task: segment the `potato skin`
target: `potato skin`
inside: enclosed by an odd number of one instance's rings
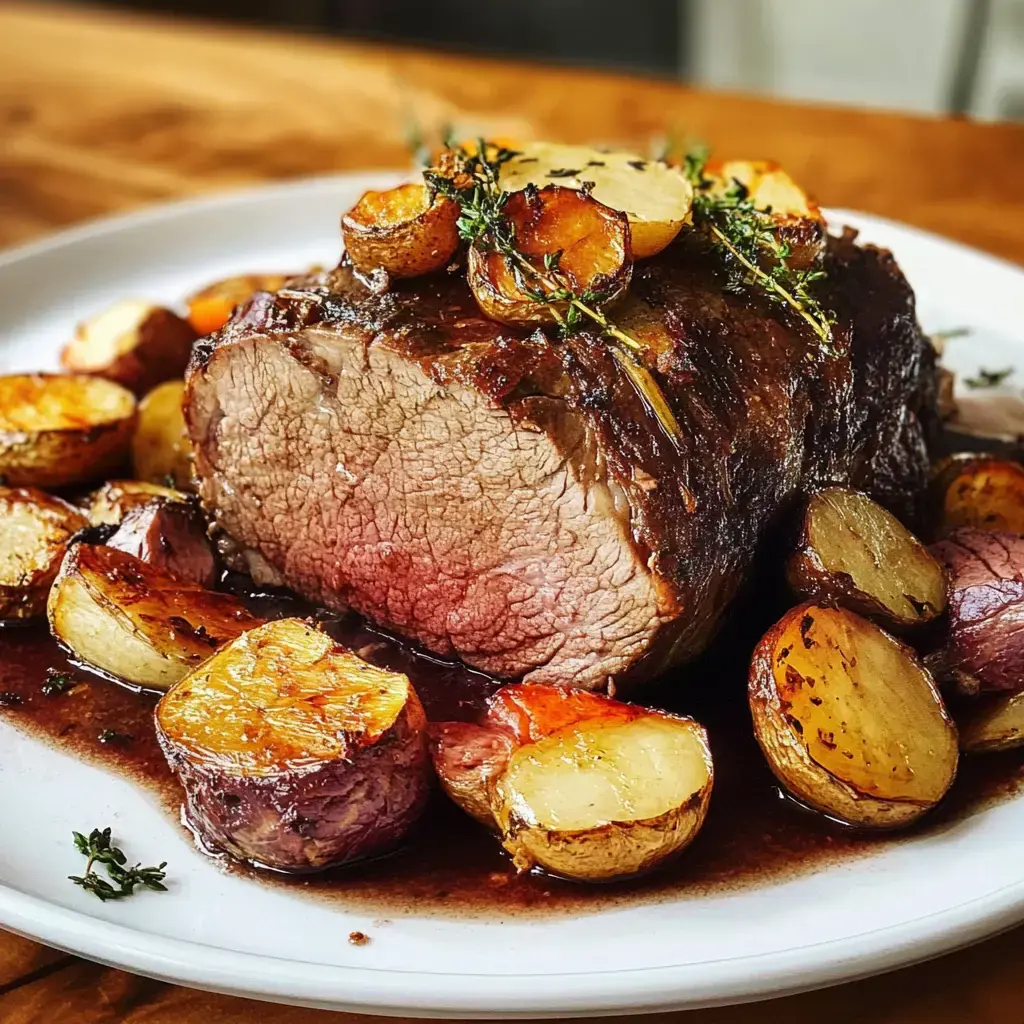
[[[406,184],[383,192],[367,191],[342,219],[342,233],[347,253],[356,269],[366,274],[382,268],[392,279],[413,278],[441,270],[448,264],[459,245],[458,221],[460,214],[459,205],[452,200],[438,195],[431,197],[423,184]]]
[[[92,525],[118,525],[130,509],[145,505],[158,498],[183,502],[190,500],[190,496],[183,492],[157,484],[134,480],[110,480],[89,496],[87,514]]]
[[[803,598],[823,603],[838,604],[871,618],[879,619],[898,627],[912,627],[932,621],[942,613],[946,603],[945,584],[940,566],[932,554],[888,512],[865,495],[840,488],[829,488],[812,495],[806,506],[795,550],[787,564],[787,579],[794,591]],[[862,506],[862,516],[879,517],[883,526],[901,537],[900,548],[918,576],[925,578],[933,577],[933,594],[910,595],[904,592],[905,602],[903,608],[886,603],[858,586],[850,574],[825,565],[812,537],[812,519],[826,503],[840,498]],[[857,545],[871,551],[872,539],[868,522],[855,522],[854,508],[847,504],[842,544]]]
[[[851,825],[867,829],[893,829],[906,826],[926,812],[930,807],[917,802],[874,797],[859,790],[814,761],[801,739],[803,728],[795,729],[791,722],[790,703],[780,694],[776,678],[779,642],[791,636],[794,625],[827,610],[812,603],[805,603],[791,610],[765,634],[753,652],[748,684],[748,694],[756,737],[773,772],[786,789],[798,799],[822,813]],[[921,672],[929,686],[954,743],[957,732],[931,679],[922,667]],[[889,641],[916,663],[916,657],[911,649],[885,633]],[[955,767],[945,788],[947,792],[955,777]],[[860,620],[866,628],[878,629],[866,620]],[[854,619],[856,613],[842,612]],[[798,679],[796,685],[807,683]]]
[[[0,477],[10,486],[25,486],[45,489],[66,487],[110,475],[125,463],[136,418],[135,401],[130,392],[113,383],[81,375],[32,374],[0,377]],[[15,404],[31,406],[45,397],[63,407],[66,414],[61,422],[28,429],[12,421],[5,413]],[[93,409],[89,399],[101,391],[109,407],[103,410]]]
[[[1013,692],[1024,689],[1024,632],[1020,629],[1024,619],[1024,538],[1011,533],[961,528],[931,548],[946,567],[950,581],[947,645],[945,659],[947,667],[973,678],[980,692]]]
[[[493,782],[504,770],[517,742],[508,730],[492,723],[445,722],[430,726],[431,749],[435,770],[444,791],[455,804],[486,827],[493,829],[497,827],[489,796]]]
[[[1024,746],[1024,692],[1011,695],[1000,695],[982,699],[966,714],[960,725],[961,749],[966,753],[987,753],[1016,749]]]
[[[187,367],[193,343],[199,336],[189,322],[165,307],[152,306],[129,333],[132,337],[131,345],[105,363],[96,364],[89,350],[89,321],[79,326],[75,339],[61,351],[61,364],[69,373],[82,373],[102,377],[122,385],[140,397],[165,380],[181,377]]]
[[[34,489],[0,487],[0,563],[5,571],[0,577],[0,621],[27,620],[45,615],[49,590],[58,572],[67,542],[74,533],[88,525],[88,521],[79,511],[60,499]],[[11,539],[1,535],[14,516],[19,512],[30,516],[39,525],[41,532],[31,551],[6,550]],[[23,543],[22,536],[17,536],[17,543]]]

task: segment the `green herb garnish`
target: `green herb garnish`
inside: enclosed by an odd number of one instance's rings
[[[70,880],[103,901],[122,899],[131,896],[139,887],[162,892],[168,889],[162,882],[166,875],[164,862],[155,867],[125,866],[127,859],[122,851],[111,844],[111,828],[95,829],[87,837],[80,832],[73,832],[74,843],[78,851],[88,858],[83,876],[68,876]],[[109,880],[102,877],[92,868],[96,864],[104,864]]]
[[[70,674],[50,668],[47,671],[45,680],[41,688],[44,695],[49,696],[55,696],[66,692],[72,688],[76,683]]]
[[[991,370],[979,368],[977,377],[965,378],[964,382],[970,389],[980,389],[994,387],[1006,380],[1014,371],[1013,366],[998,370]]]
[[[509,195],[498,185],[501,167],[516,156],[518,152],[478,139],[476,153],[469,155],[455,148],[448,148],[453,170],[449,174],[437,168],[424,171],[424,179],[429,189],[458,203],[460,210],[458,229],[462,240],[503,256],[524,295],[549,309],[565,336],[580,329],[585,321],[595,324],[611,345],[613,354],[636,392],[657,419],[663,432],[677,446],[682,432],[668,403],[654,378],[636,357],[645,349],[641,342],[612,322],[599,307],[605,296],[596,291],[575,291],[559,266],[561,252],[545,253],[538,267],[517,248],[514,226],[504,214]],[[565,305],[564,315],[555,305]]]

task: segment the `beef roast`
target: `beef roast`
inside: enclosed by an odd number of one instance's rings
[[[648,343],[647,361],[682,427],[682,440],[672,444],[596,333],[517,332],[482,317],[460,275],[441,275],[388,287],[345,267],[254,298],[219,334],[198,344],[188,376],[186,414],[202,496],[232,554],[262,582],[280,583],[332,608],[349,607],[431,649],[500,676],[597,688],[650,676],[704,648],[778,518],[809,488],[828,483],[854,484],[900,512],[924,482],[935,385],[934,356],[916,321],[913,293],[889,253],[857,244],[851,234],[829,242],[825,299],[837,318],[830,350],[799,319],[771,303],[693,235],[636,268],[629,296],[614,318]]]

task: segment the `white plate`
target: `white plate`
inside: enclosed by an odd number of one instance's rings
[[[1024,919],[1024,799],[1001,803],[946,828],[803,877],[744,891],[568,917],[475,921],[409,916],[380,925],[370,913],[312,901],[223,872],[193,849],[174,822],[130,781],[77,762],[0,724],[0,924],[58,947],[161,979],[285,1002],[387,1014],[489,1017],[589,1014],[665,1010],[742,1001],[793,992],[908,964],[981,939]],[[250,269],[277,269],[337,259],[339,214],[375,177],[323,179],[190,202],[86,226],[0,256],[0,371],[50,366],[75,321],[119,297],[137,295],[170,302],[215,277]],[[974,334],[949,344],[949,364],[968,373],[1024,360],[1024,271],[916,230],[858,214],[835,212],[830,218],[860,226],[866,239],[892,247],[917,291],[921,316],[927,330],[971,326]],[[108,822],[143,862],[166,858],[172,866],[173,892],[104,905],[65,880],[82,862],[69,843],[70,829]],[[346,939],[352,929],[372,934],[372,944],[355,948]]]

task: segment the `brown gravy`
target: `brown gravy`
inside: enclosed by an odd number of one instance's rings
[[[844,858],[860,856],[903,838],[868,835],[834,824],[783,796],[753,740],[743,689],[746,660],[762,622],[751,624],[742,613],[733,620],[748,623],[744,637],[732,630],[700,664],[679,671],[686,677],[669,679],[647,699],[695,716],[709,728],[716,767],[715,790],[707,823],[695,843],[673,864],[648,878],[604,886],[580,886],[542,875],[517,875],[494,838],[439,796],[418,830],[398,852],[376,861],[320,875],[294,878],[232,867],[306,894],[330,898],[383,916],[410,912],[501,917],[530,913],[585,912],[655,900],[688,898],[777,880]],[[151,717],[156,695],[134,691],[73,667],[43,627],[0,630],[0,716],[70,753],[126,775],[149,789],[176,816],[180,793],[156,743]],[[498,684],[480,674],[418,654],[351,617],[331,616],[324,627],[366,658],[410,674],[432,719],[471,718]],[[964,759],[953,793],[918,829],[934,829],[1024,787],[1024,754],[1019,752]],[[47,695],[42,688],[54,671],[72,680],[63,691]],[[294,613],[295,604],[274,600],[261,612]],[[107,823],[82,821],[79,828],[101,827]]]

